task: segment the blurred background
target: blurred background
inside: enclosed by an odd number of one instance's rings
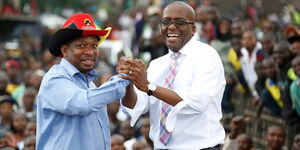
[[[221,121],[227,133],[223,150],[239,150],[262,149],[275,150],[279,149],[292,150],[300,150],[300,99],[299,92],[300,62],[298,57],[300,53],[300,4],[298,0],[183,0],[195,9],[197,31],[194,36],[197,40],[209,44],[217,50],[224,64],[227,84],[224,93],[222,104],[223,117]],[[65,0],[0,0],[0,148],[9,147],[27,149],[34,147],[35,139],[36,110],[35,101],[41,80],[51,66],[60,62],[60,58],[53,57],[48,51],[50,36],[59,29],[67,18],[76,13],[91,13],[99,28],[113,27],[109,37],[99,46],[100,54],[100,59],[96,68],[99,73],[99,81],[106,82],[115,72],[115,67],[119,58],[123,56],[131,56],[143,59],[147,65],[152,60],[167,53],[167,49],[160,34],[160,21],[163,9],[171,0]],[[119,110],[119,100],[108,105],[108,112],[111,126],[112,142],[112,150],[123,149],[129,150],[152,149],[152,143],[148,134],[150,126],[147,114],[133,127],[129,127],[128,117]],[[116,144],[116,141],[121,141],[121,145]]]

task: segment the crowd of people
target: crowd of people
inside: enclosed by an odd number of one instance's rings
[[[216,4],[211,0],[187,1],[196,11],[196,32],[192,38],[208,44],[216,49],[224,65],[226,84],[222,102],[222,111],[224,115],[231,116],[223,149],[230,150],[247,150],[258,149],[277,150],[282,149],[285,145],[292,150],[300,150],[300,79],[300,27],[299,14],[293,5],[288,5],[281,14],[262,15],[258,9],[252,6],[233,14],[220,12],[221,5]],[[20,37],[0,42],[0,148],[5,147],[28,150],[35,148],[36,122],[36,111],[37,107],[36,97],[39,92],[41,82],[46,72],[55,64],[60,63],[60,58],[52,56],[48,50],[49,40],[52,33],[58,29],[49,28],[45,27],[39,39],[30,36],[27,31]],[[122,42],[124,49],[129,48],[132,52],[133,57],[144,59],[146,64],[155,59],[167,53],[168,49],[164,43],[160,33],[162,9],[169,1],[153,1],[130,3],[130,1],[112,1],[106,2],[110,9],[101,9],[97,12],[89,10],[98,24],[102,27],[113,27],[107,40],[117,40]],[[120,110],[120,101],[115,101],[107,105],[111,138],[111,150],[138,150],[153,149],[153,143],[149,136],[150,124],[149,115],[147,114],[138,120],[134,127],[131,127],[127,115]],[[285,127],[275,125],[268,127],[265,137],[265,147],[256,147],[252,137],[244,130],[249,122],[249,117],[237,113],[237,106],[233,104],[236,100],[250,103],[262,113],[266,113],[284,120],[286,125]],[[110,77],[116,74],[116,65],[109,62],[107,52],[99,48],[100,54],[100,59],[96,68],[99,74],[99,84],[106,82]],[[22,13],[7,13],[8,8],[2,9],[1,14],[12,15],[18,15]],[[127,54],[122,51],[118,54],[119,58]],[[34,14],[39,14],[33,2]],[[238,100],[234,95],[241,95]]]

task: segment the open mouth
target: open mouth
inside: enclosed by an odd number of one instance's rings
[[[175,33],[171,33],[167,34],[167,39],[170,41],[178,40],[180,36],[179,34]]]
[[[83,59],[82,61],[84,65],[94,65],[95,63],[95,59]]]

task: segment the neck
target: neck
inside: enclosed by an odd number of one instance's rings
[[[25,112],[33,112],[33,108],[27,108],[29,107],[25,108]]]

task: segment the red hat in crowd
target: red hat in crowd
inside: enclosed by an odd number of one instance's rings
[[[17,60],[11,59],[9,60],[7,60],[5,64],[5,67],[6,69],[11,68],[20,68],[21,66],[21,65]]]
[[[300,31],[296,28],[292,26],[290,26],[286,28],[285,31],[285,36],[286,36],[288,41],[291,43],[295,42],[296,41],[300,41]]]
[[[50,41],[50,46],[49,51],[55,56],[62,57],[62,53],[60,49],[61,45],[65,44],[70,41],[83,36],[99,36],[99,44],[104,40],[106,39],[112,29],[109,27],[104,30],[99,30],[96,25],[93,19],[89,14],[84,13],[82,14],[76,14],[70,17],[64,24],[61,29],[56,32],[55,32]]]

